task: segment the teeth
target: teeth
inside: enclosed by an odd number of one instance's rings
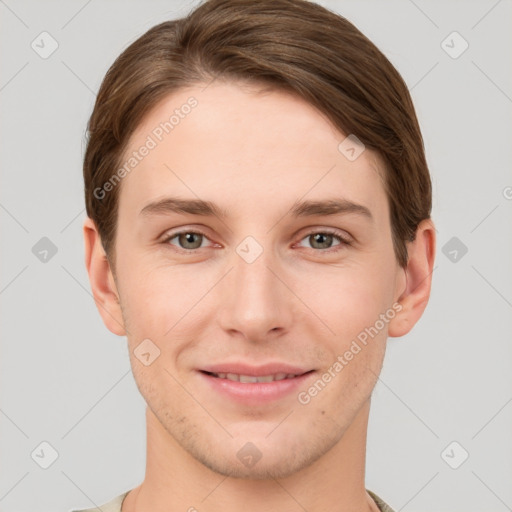
[[[293,378],[297,376],[296,374],[291,374],[279,373],[271,375],[261,376],[254,376],[242,375],[230,373],[214,373],[215,376],[219,378],[226,379],[243,383],[271,382],[276,381],[283,380],[289,378]]]
[[[258,377],[254,376],[250,376],[240,375],[239,377],[239,381],[243,383],[253,383],[258,382]]]

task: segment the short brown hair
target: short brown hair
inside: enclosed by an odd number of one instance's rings
[[[109,69],[101,85],[89,123],[83,170],[87,214],[95,222],[110,263],[114,263],[116,226],[120,185],[99,197],[95,190],[101,189],[121,164],[121,159],[131,136],[146,114],[163,98],[179,89],[217,79],[262,83],[297,94],[324,114],[342,133],[354,135],[367,147],[376,151],[384,163],[384,184],[390,208],[390,219],[395,255],[400,265],[405,268],[408,258],[406,242],[414,240],[418,224],[431,216],[431,182],[424,151],[424,144],[408,88],[398,72],[380,50],[350,22],[341,16],[315,3],[304,0],[206,0],[186,17],[154,26],[126,48]]]

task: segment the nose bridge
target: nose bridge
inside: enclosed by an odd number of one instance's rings
[[[272,268],[272,258],[269,250],[263,252],[253,261],[249,261],[238,255],[235,259],[234,278],[236,282],[235,284],[240,299],[240,295],[249,297],[251,296],[263,298],[268,294],[271,296],[274,294],[269,294],[270,288],[275,288],[274,277],[268,267]]]
[[[232,261],[233,269],[225,285],[225,306],[221,316],[224,328],[228,330],[236,330],[244,333],[247,338],[256,340],[266,336],[273,329],[287,327],[290,319],[289,298],[284,297],[287,291],[283,283],[276,277],[274,267],[278,267],[272,248],[266,248],[251,237],[247,237],[236,249]]]

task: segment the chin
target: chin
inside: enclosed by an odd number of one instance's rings
[[[252,480],[282,479],[290,476],[309,466],[328,452],[336,442],[336,437],[325,436],[314,440],[310,437],[301,438],[291,432],[273,433],[268,438],[268,430],[263,434],[260,430],[259,435],[239,437],[227,440],[223,446],[218,440],[210,440],[210,447],[203,444],[187,443],[183,446],[195,459],[214,472],[227,477]]]
[[[208,457],[198,459],[202,464],[214,472],[227,477],[239,479],[256,480],[263,480],[280,479],[288,477],[295,473],[307,465],[296,460],[290,457],[285,457],[279,460],[263,461],[263,457],[251,467],[245,467],[238,459],[234,462],[232,459],[226,458],[222,463],[218,459],[214,460]]]

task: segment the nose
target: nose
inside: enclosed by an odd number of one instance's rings
[[[249,262],[235,252],[232,260],[233,268],[222,282],[218,316],[222,328],[230,334],[245,338],[251,342],[262,342],[274,339],[291,329],[293,314],[293,294],[287,286],[284,272],[279,265],[277,259],[272,257],[271,250],[265,250],[255,261]]]

